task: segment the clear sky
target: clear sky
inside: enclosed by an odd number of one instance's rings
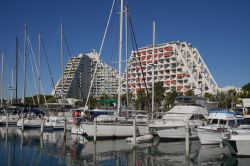
[[[179,40],[190,43],[199,50],[211,72],[220,87],[228,85],[232,85],[240,87],[250,81],[250,18],[250,0],[159,0],[124,0],[129,6],[137,40],[138,46],[143,47],[152,43],[152,21],[156,20],[156,43],[162,43]],[[20,51],[21,56],[23,56],[24,24],[28,23],[28,31],[35,54],[37,54],[38,42],[38,32],[42,33],[45,45],[55,82],[57,81],[60,75],[60,26],[61,20],[63,21],[65,34],[70,51],[73,56],[77,55],[81,52],[88,52],[92,49],[99,51],[100,46],[111,5],[113,0],[1,0],[0,5],[0,52],[3,52],[5,56],[5,66],[4,95],[8,97],[10,92],[7,87],[11,79],[11,68],[15,63],[15,37],[19,37]],[[118,35],[119,27],[118,20],[119,0],[116,0],[115,10],[113,16],[102,56],[105,62],[111,65],[113,61],[117,61],[118,45]],[[45,62],[44,54],[42,52],[42,80],[44,89],[46,93],[50,93],[52,89],[52,85],[49,77],[48,68]],[[30,61],[30,54],[27,54],[28,72],[28,78],[30,86],[27,91],[28,95],[34,94],[34,84],[32,79],[32,75]],[[23,79],[23,73],[21,61],[19,64],[19,96],[21,96]],[[70,58],[65,47],[65,49],[65,63]]]

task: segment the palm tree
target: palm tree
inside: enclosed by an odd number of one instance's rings
[[[204,99],[205,98],[210,101],[214,101],[215,103],[216,99],[216,96],[211,93],[207,93],[207,91],[204,95]]]
[[[242,96],[240,97],[245,98],[250,98],[250,83],[248,83],[242,86]]]
[[[140,89],[137,93],[137,99],[135,101],[135,108],[138,109],[142,110],[147,109],[148,109],[147,106],[147,97],[145,91],[141,89],[141,91]]]
[[[155,95],[154,98],[155,106],[157,107],[155,107],[159,112],[159,107],[161,106],[161,102],[164,100],[165,96],[165,90],[163,86],[163,82],[156,82],[154,86],[154,91]]]
[[[165,107],[168,111],[173,105],[176,97],[181,95],[181,93],[176,91],[177,90],[172,90],[172,91],[167,93],[165,99],[166,97],[166,102]]]
[[[89,102],[89,109],[92,109],[96,108],[97,104],[97,99],[95,97],[91,96],[90,95]]]

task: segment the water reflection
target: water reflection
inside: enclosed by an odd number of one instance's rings
[[[185,142],[181,141],[177,142],[162,142],[157,139],[155,139],[151,142],[139,144],[135,150],[132,145],[133,144],[128,143],[123,140],[100,140],[95,143],[91,140],[89,141],[82,136],[68,134],[65,141],[62,131],[52,132],[44,132],[42,136],[39,130],[26,130],[22,133],[20,129],[14,128],[9,128],[7,133],[6,128],[2,127],[0,130],[0,161],[1,165],[120,165],[118,166],[132,165],[140,166],[175,165],[248,165],[250,158],[238,158],[231,156],[227,148],[222,148],[218,146],[201,146],[199,141],[190,141],[190,157],[188,160],[185,155]]]

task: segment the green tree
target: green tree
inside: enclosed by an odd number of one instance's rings
[[[161,106],[161,102],[164,100],[165,96],[165,90],[163,86],[163,82],[156,82],[154,85],[154,92],[155,96],[154,94],[155,110],[156,108],[159,112],[159,107]]]
[[[250,83],[248,83],[242,86],[242,90],[241,97],[244,98],[250,98]]]
[[[100,97],[100,100],[111,99],[112,99],[112,96],[108,95],[110,94],[102,93]]]
[[[169,109],[169,107],[170,109],[173,105],[176,97],[181,95],[181,93],[176,91],[177,90],[172,90],[172,91],[167,93],[165,98],[166,102],[165,107],[168,111]]]
[[[209,101],[217,102],[216,101],[216,96],[211,93],[207,93],[207,91],[204,95],[204,99],[205,98]]]
[[[139,90],[137,94],[137,99],[135,101],[135,108],[138,109],[143,110],[148,109],[147,104],[148,100],[147,102],[147,97],[145,91],[143,90]]]
[[[188,90],[185,94],[185,96],[194,96],[194,91],[192,90]]]
[[[97,104],[97,99],[95,97],[91,96],[90,95],[88,106],[89,104],[89,109],[93,109],[96,108]]]

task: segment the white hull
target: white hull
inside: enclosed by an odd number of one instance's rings
[[[8,121],[8,125],[16,125],[19,117],[18,115],[9,115]],[[6,125],[7,120],[7,116],[1,116],[0,119],[0,125]]]
[[[64,117],[50,116],[46,119],[45,119],[44,123],[44,127],[51,128],[56,129],[54,130],[64,129]]]
[[[169,139],[185,139],[186,135],[186,130],[185,128],[188,121],[189,129],[189,137],[192,139],[196,139],[198,138],[197,127],[202,124],[203,120],[206,119],[208,113],[206,108],[204,108],[198,105],[192,105],[187,104],[188,102],[185,104],[185,102],[184,98],[179,98],[178,101],[182,101],[183,103],[184,104],[177,105],[175,106],[171,109],[160,119],[153,121],[149,126],[151,132],[152,130],[154,135],[155,131],[160,138]],[[186,101],[190,101],[192,99],[188,97]]]
[[[106,123],[102,123],[97,125],[96,136],[99,137],[128,137],[133,136],[133,125],[128,124],[114,123],[104,124]],[[93,137],[95,134],[95,128],[94,123],[84,123],[83,125],[87,135],[91,137]],[[149,134],[147,125],[145,124],[146,125],[137,126],[137,134],[140,135],[145,135]]]
[[[201,127],[199,128],[198,129],[198,134],[200,141],[202,145],[215,144],[219,144],[223,141],[222,139],[222,135],[223,135],[221,131],[217,131],[216,129],[203,128]]]
[[[225,139],[224,141],[227,145],[232,154],[239,156],[250,156],[250,133],[249,131],[245,133],[238,132],[240,133],[236,134],[231,134],[230,138],[229,139]]]
[[[22,120],[23,119],[19,119],[17,123],[17,126],[22,127],[22,122],[25,128],[40,128],[41,126],[42,121],[39,117],[38,119],[24,119],[24,124]]]

